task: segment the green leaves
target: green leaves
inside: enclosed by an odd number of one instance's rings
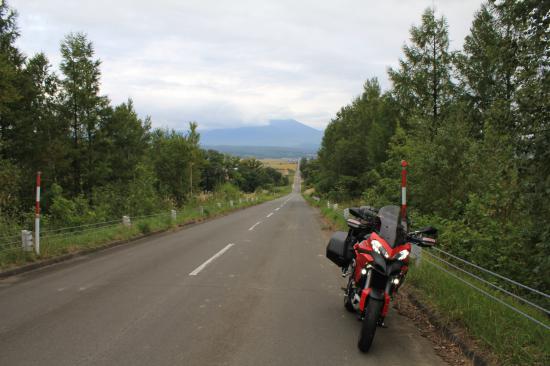
[[[547,105],[550,98],[550,7],[536,2],[491,2],[482,6],[475,16],[470,34],[465,38],[463,51],[449,51],[449,37],[445,17],[438,18],[431,9],[425,10],[419,25],[411,27],[411,39],[404,47],[404,55],[397,68],[388,70],[393,86],[383,94],[375,80],[366,81],[363,95],[342,108],[326,129],[317,160],[301,163],[307,185],[312,185],[327,198],[346,201],[360,199],[366,204],[381,206],[400,203],[400,160],[408,160],[408,203],[414,221],[438,226],[441,233],[441,244],[452,252],[517,279],[548,291],[550,284],[532,271],[548,269],[547,254],[550,238],[550,223],[540,218],[549,217],[550,167],[550,110]]]
[[[436,18],[433,9],[427,9],[422,16],[421,26],[412,26],[411,31],[411,45],[405,45],[403,49],[406,58],[400,60],[400,66],[397,70],[389,69],[389,75],[394,87],[393,92],[400,107],[405,128],[412,124],[410,117],[414,116],[418,117],[418,121],[427,128],[429,134],[433,137],[436,130],[440,125],[445,117],[452,97],[454,86],[451,80],[452,55],[449,51],[448,28],[445,17]]]

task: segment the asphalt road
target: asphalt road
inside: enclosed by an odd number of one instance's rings
[[[356,346],[361,323],[344,310],[341,287],[344,283],[337,268],[325,258],[326,237],[322,232],[318,215],[300,196],[297,190],[288,196],[234,213],[178,232],[157,236],[0,281],[0,365],[399,365],[445,365],[434,352],[431,343],[422,337],[408,319],[391,310],[387,319],[388,329],[378,329],[370,354],[361,354]]]

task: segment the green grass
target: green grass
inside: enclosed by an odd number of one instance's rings
[[[435,310],[444,323],[451,324],[456,324],[467,330],[469,335],[484,349],[488,351],[496,358],[499,365],[550,365],[550,332],[542,327],[492,299],[491,299],[446,273],[430,265],[429,258],[426,254],[422,260],[421,265],[413,266],[409,272],[407,284],[412,286],[419,300]],[[328,208],[325,200],[316,201],[311,197],[303,195],[305,199],[312,205],[320,208],[322,214],[333,223],[335,227],[344,231],[346,227],[345,221],[341,212]],[[546,317],[541,313],[515,301],[511,297],[498,295],[492,290],[477,282],[473,284],[494,295],[546,324],[550,323]],[[460,278],[464,278],[462,274],[457,274]],[[340,205],[340,209],[345,207]]]
[[[24,252],[18,247],[0,251],[0,271],[45,259],[57,257],[67,254],[107,245],[114,242],[138,238],[151,233],[169,230],[188,223],[220,215],[238,209],[254,205],[274,199],[290,193],[291,185],[283,187],[275,187],[271,192],[254,194],[255,200],[250,199],[248,202],[243,196],[240,203],[238,198],[234,200],[232,208],[228,201],[214,198],[209,201],[184,207],[177,212],[176,219],[172,220],[169,210],[159,215],[139,218],[131,218],[131,227],[126,227],[119,223],[114,223],[104,227],[92,228],[86,231],[61,233],[49,236],[45,235],[41,237],[40,245],[41,253],[39,257],[32,252]],[[203,206],[203,213],[201,214],[199,206]],[[218,201],[222,206],[217,206]]]
[[[327,207],[327,200],[321,199],[318,201],[313,199],[312,196],[303,195],[304,199],[311,205],[319,208],[322,214],[325,218],[329,219],[332,224],[339,230],[347,231],[347,226],[346,221],[341,210],[349,206],[345,206],[339,205],[339,210],[335,210],[331,208]]]
[[[467,329],[469,334],[497,357],[499,365],[550,365],[550,331],[535,323],[465,284],[448,274],[430,265],[427,261],[436,262],[424,256],[420,265],[412,268],[408,276],[409,283],[414,287],[420,300],[435,309],[444,322],[452,324],[458,324]],[[509,297],[500,296],[491,290],[478,283],[472,283],[477,287],[502,299],[522,311],[547,324],[549,323],[540,312],[518,303]],[[457,274],[462,279],[463,275]]]

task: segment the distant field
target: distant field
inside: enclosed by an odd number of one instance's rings
[[[291,170],[295,171],[297,167],[297,161],[295,161],[287,159],[260,159],[261,162],[266,166],[271,167],[277,170],[283,174],[283,175],[287,175],[289,174],[289,170]]]

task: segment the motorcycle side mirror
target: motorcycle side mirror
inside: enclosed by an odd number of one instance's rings
[[[428,227],[424,227],[418,230],[419,233],[433,236],[437,235],[438,231],[436,228],[429,226]]]

